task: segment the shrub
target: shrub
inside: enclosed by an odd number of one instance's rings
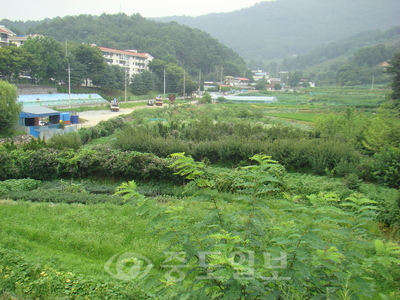
[[[77,150],[81,147],[82,143],[80,137],[80,135],[76,132],[71,132],[61,135],[55,135],[50,138],[47,143],[49,147],[60,150],[68,148],[72,149]]]
[[[78,134],[80,138],[82,143],[85,144],[89,142],[92,138],[92,133],[91,129],[87,128],[81,128],[78,130]]]
[[[400,149],[394,147],[388,146],[382,148],[380,152],[374,155],[375,161],[375,171],[373,175],[379,182],[390,187],[399,188],[400,186]]]
[[[7,191],[30,191],[38,188],[42,183],[41,181],[33,179],[28,178],[26,179],[10,179],[0,182],[0,190]]]
[[[57,160],[57,156],[59,153],[59,151],[54,149],[46,149],[42,148],[35,151],[30,151],[26,161],[24,161],[24,172],[26,172],[27,176],[37,179],[42,180],[51,180],[57,177],[58,164]]]
[[[132,285],[128,282],[118,281],[107,281],[81,274],[76,274],[56,269],[48,263],[42,265],[36,262],[27,260],[20,252],[12,250],[0,249],[0,270],[2,270],[2,279],[0,282],[0,299],[104,299],[148,299],[145,292],[136,289],[133,292]]]
[[[90,140],[111,135],[112,134],[118,129],[122,128],[125,125],[123,120],[121,117],[117,117],[106,121],[102,121],[98,124],[90,128],[81,128],[78,130],[78,134],[80,138],[82,143],[85,144],[89,142]]]

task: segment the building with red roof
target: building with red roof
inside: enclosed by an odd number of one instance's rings
[[[148,53],[139,53],[135,50],[119,50],[110,48],[102,47],[97,46],[102,52],[106,62],[111,65],[117,65],[123,67],[126,71],[130,78],[133,74],[139,74],[143,72],[149,70],[148,65],[150,61],[155,58]],[[95,44],[91,46],[96,46]]]
[[[0,47],[4,46],[8,46],[10,42],[10,37],[12,36],[16,36],[16,34],[2,25],[0,25]]]
[[[231,86],[247,86],[249,83],[251,81],[247,78],[239,77],[225,76],[225,83]]]

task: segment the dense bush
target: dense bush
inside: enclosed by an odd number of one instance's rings
[[[376,216],[377,202],[357,193],[351,194],[344,198],[332,192],[321,192],[305,196],[303,201],[296,194],[277,197],[282,191],[280,185],[283,168],[266,156],[257,155],[251,158],[259,163],[232,171],[243,172],[232,181],[237,190],[228,201],[219,193],[220,187],[217,183],[224,181],[223,185],[232,186],[228,177],[221,175],[225,180],[214,179],[220,170],[210,171],[210,167],[177,153],[174,165],[180,174],[190,181],[188,188],[198,187],[197,193],[180,206],[161,210],[152,220],[155,227],[163,233],[162,242],[168,242],[168,250],[172,248],[183,256],[178,267],[185,268],[175,275],[186,279],[176,284],[176,276],[161,284],[151,283],[159,288],[156,296],[187,297],[194,299],[355,299],[379,298],[398,299],[399,275],[398,267],[400,246],[377,238],[377,229],[374,220]],[[281,264],[271,262],[279,257]],[[149,210],[154,207],[146,203]],[[177,256],[170,259],[178,261]],[[199,256],[207,253],[206,258]],[[193,212],[193,207],[200,208]]]
[[[375,159],[374,163],[375,169],[373,176],[381,183],[388,186],[398,188],[400,187],[400,148],[397,148],[388,146],[382,148],[380,152],[376,153],[374,157]]]
[[[0,150],[0,155],[3,159],[0,168],[0,179],[4,180],[16,178],[31,178],[41,180],[52,180],[62,178],[84,178],[88,177],[99,178],[131,179],[140,180],[169,180],[173,182],[176,178],[171,169],[167,167],[169,159],[163,159],[151,154],[111,149],[105,146],[98,150],[90,149],[82,149],[78,151],[74,151],[70,149],[64,150],[59,150],[42,148],[35,151],[25,151],[22,149],[13,150],[10,152]]]
[[[382,186],[369,184],[361,184],[359,190],[362,193],[366,195],[370,198],[375,200],[379,205],[379,209],[377,215],[377,220],[382,223],[389,227],[399,230],[400,228],[400,192],[398,189],[390,188]]]
[[[33,179],[28,178],[26,179],[11,179],[0,182],[0,195],[5,194],[6,194],[11,191],[30,191],[35,189],[39,187],[42,183],[41,181]]]
[[[102,137],[108,136],[112,134],[118,129],[122,128],[124,126],[124,122],[122,118],[120,117],[116,117],[118,118],[113,118],[107,121],[102,121],[98,124],[92,127],[88,128],[82,128],[78,130],[78,134],[80,138],[82,143],[85,144],[89,142],[90,140]]]
[[[77,150],[81,147],[82,143],[80,137],[77,132],[71,132],[61,135],[55,135],[50,138],[47,142],[47,145],[52,148],[61,150],[64,149],[68,148],[72,149]]]

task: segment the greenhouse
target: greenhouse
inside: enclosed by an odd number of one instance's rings
[[[46,94],[24,95],[19,95],[18,100],[24,107],[45,106],[51,106],[49,107],[58,106],[66,106],[70,104],[73,105],[104,103],[108,103],[109,102],[97,94],[76,94],[58,93],[56,94]]]
[[[226,102],[239,103],[261,103],[266,104],[276,102],[279,100],[275,97],[267,96],[225,96],[224,98],[228,101]]]

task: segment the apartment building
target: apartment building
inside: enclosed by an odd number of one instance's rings
[[[135,50],[119,50],[110,48],[100,47],[97,46],[102,52],[106,62],[111,65],[118,65],[126,69],[127,74],[131,77],[132,75],[141,73],[149,70],[148,65],[150,61],[154,59],[154,57],[147,53],[139,53]]]
[[[35,38],[37,36],[43,36],[41,35],[36,34],[33,34],[29,35],[18,35],[9,37],[9,40],[10,44],[16,45],[18,47],[22,46],[29,38]]]
[[[10,37],[16,36],[16,34],[2,25],[0,25],[0,47],[4,46],[8,46],[10,42]]]

